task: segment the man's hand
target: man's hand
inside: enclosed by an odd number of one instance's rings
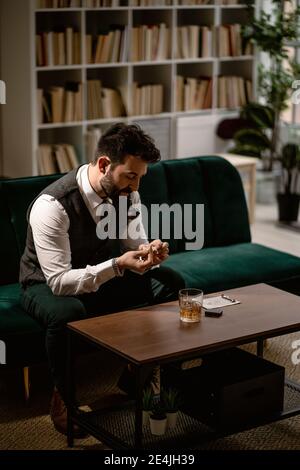
[[[118,265],[120,269],[130,269],[140,273],[143,273],[149,269],[155,264],[154,259],[153,249],[149,244],[147,250],[143,249],[136,251],[129,251],[125,253],[121,256],[116,259]]]
[[[151,246],[153,250],[153,264],[156,265],[161,263],[166,259],[168,258],[169,254],[169,246],[167,242],[162,242],[160,239],[152,241],[150,244],[142,244],[139,246],[139,250],[143,250],[147,252]]]

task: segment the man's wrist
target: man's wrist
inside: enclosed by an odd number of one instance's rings
[[[119,258],[113,258],[112,262],[112,266],[114,270],[115,275],[118,277],[120,277],[124,275],[124,269],[121,265]]]

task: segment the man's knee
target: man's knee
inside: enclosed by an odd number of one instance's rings
[[[38,285],[32,286],[26,289],[23,295],[23,306],[31,316],[37,320],[45,327],[55,327],[64,326],[66,323],[86,318],[86,311],[82,302],[78,299],[74,297],[64,296],[55,296],[46,284],[40,284]]]
[[[75,298],[71,297],[61,297],[54,303],[56,304],[55,309],[48,312],[47,318],[47,322],[49,327],[63,327],[68,323],[74,321],[80,320],[86,318],[86,311],[81,301]]]

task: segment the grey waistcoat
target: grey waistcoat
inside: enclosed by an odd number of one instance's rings
[[[96,225],[81,195],[76,179],[77,169],[70,172],[44,189],[39,195],[44,194],[50,195],[57,199],[63,206],[69,218],[70,223],[68,232],[70,241],[71,253],[71,263],[73,269],[84,268],[88,265],[95,265],[108,259],[118,254],[117,248],[118,244],[115,240],[102,240],[97,237],[96,232]],[[46,280],[40,266],[34,244],[32,230],[30,224],[28,224],[26,245],[25,250],[20,262],[20,275],[19,280],[23,287],[37,283],[46,282]],[[29,207],[27,214],[27,220],[29,220],[29,216],[34,200]]]

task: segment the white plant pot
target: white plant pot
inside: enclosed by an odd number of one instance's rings
[[[172,412],[166,413],[167,415],[167,427],[170,429],[174,429],[176,427],[178,412],[176,411],[177,412]]]
[[[143,426],[147,426],[149,422],[149,411],[143,410]]]
[[[150,417],[150,425],[151,433],[154,435],[162,435],[165,433],[167,426],[167,418],[161,419],[159,420],[151,418],[151,415]]]

